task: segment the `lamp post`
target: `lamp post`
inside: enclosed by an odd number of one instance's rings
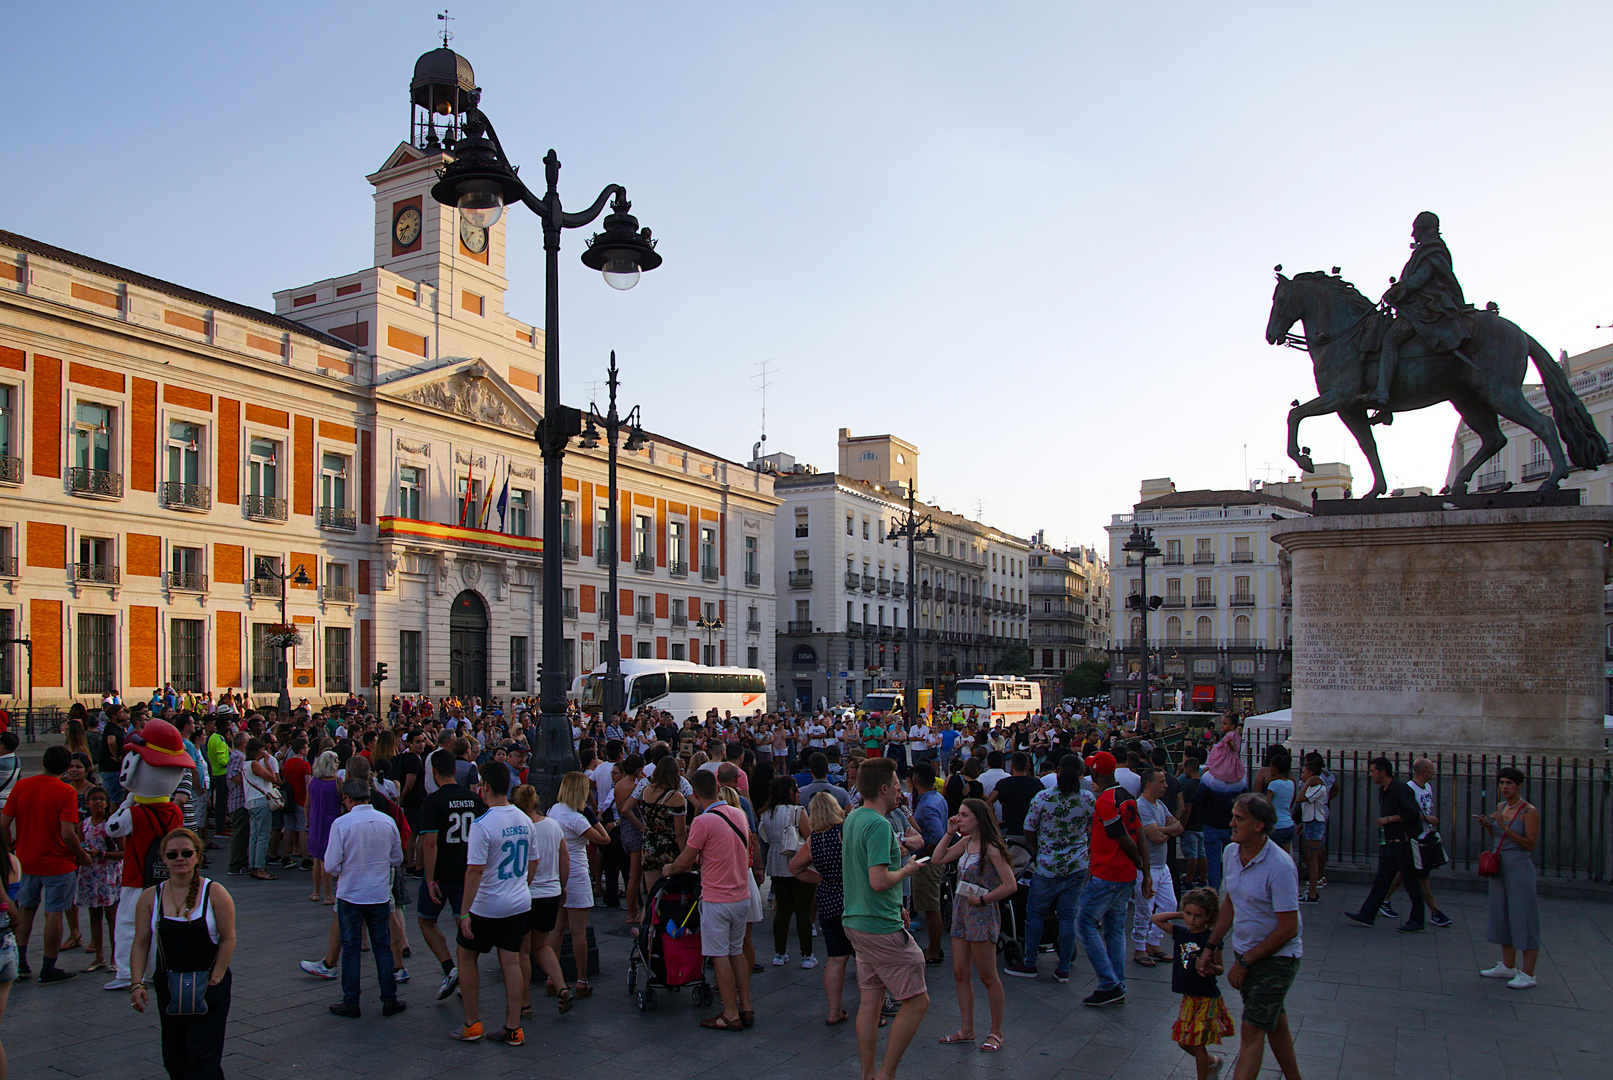
[[[278,581],[280,624],[289,627],[286,609],[288,582],[305,586],[313,583],[306,573],[305,564],[299,564],[294,571],[280,571],[261,563],[256,569],[256,576],[269,578]],[[288,664],[285,653],[292,645],[282,644],[278,664],[279,695],[277,704],[282,720],[288,720],[291,712],[288,679]]]
[[[0,646],[19,644],[23,646],[27,654],[28,704],[27,718],[24,728],[24,736],[29,743],[33,742],[35,737],[34,724],[34,684],[32,642],[30,637],[14,637],[0,640]]]
[[[544,464],[543,542],[541,609],[543,635],[539,717],[532,748],[536,786],[548,806],[557,796],[560,779],[576,762],[566,712],[566,666],[562,603],[562,559],[557,557],[561,534],[562,459],[569,439],[582,433],[581,411],[560,404],[558,258],[562,231],[592,224],[610,202],[612,212],[605,218],[603,231],[593,236],[581,257],[586,266],[600,271],[610,286],[623,291],[636,284],[642,271],[654,269],[662,262],[648,229],[640,230],[623,186],[610,183],[587,209],[579,213],[564,211],[557,189],[560,161],[552,148],[544,158],[546,189],[542,197],[534,194],[519,180],[486,116],[479,110],[480,90],[469,91],[461,138],[453,145],[453,159],[439,168],[440,181],[430,190],[434,201],[453,207],[474,227],[492,228],[507,205],[522,203],[538,216],[542,224],[545,254],[544,415],[535,433]]]
[[[1147,625],[1146,618],[1149,611],[1158,609],[1163,603],[1162,597],[1148,595],[1146,584],[1146,562],[1149,557],[1158,557],[1161,553],[1154,543],[1151,529],[1145,529],[1139,524],[1135,524],[1131,535],[1123,546],[1124,551],[1136,555],[1140,571],[1139,592],[1127,600],[1128,607],[1138,611],[1142,626],[1140,683],[1141,687],[1138,727],[1144,726],[1148,721],[1151,691],[1149,683],[1149,666]]]
[[[893,541],[905,537],[907,541],[908,567],[908,629],[909,641],[904,706],[910,724],[918,714],[916,611],[917,605],[916,570],[916,541],[932,539],[936,535],[932,525],[932,515],[917,516],[915,506],[915,488],[908,484],[908,508],[905,515],[892,522],[887,538]]]
[[[711,652],[714,662],[716,657],[713,641],[714,636],[722,631],[725,625],[722,619],[718,617],[708,618],[703,615],[696,623],[696,627],[705,633],[706,649]],[[706,666],[714,666],[713,663]]]
[[[608,640],[604,649],[607,670],[602,699],[603,714],[608,722],[626,707],[620,655],[618,590],[619,543],[618,534],[618,437],[622,428],[628,427],[629,433],[625,448],[631,453],[641,449],[644,440],[639,407],[635,405],[624,417],[618,414],[617,405],[618,371],[615,353],[612,349],[608,371],[608,411],[602,417],[590,402],[586,429],[578,445],[586,450],[599,446],[599,433],[595,423],[604,428],[608,443],[608,511],[607,534],[609,548],[608,579],[610,603],[608,609]]]

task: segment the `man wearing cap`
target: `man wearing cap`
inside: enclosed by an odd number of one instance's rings
[[[1139,849],[1140,819],[1134,798],[1115,782],[1116,760],[1108,751],[1098,751],[1086,760],[1097,795],[1089,852],[1089,876],[1081,895],[1077,918],[1077,931],[1099,981],[1097,989],[1082,1002],[1095,1008],[1125,1001],[1126,923],[1127,904],[1137,886],[1138,870],[1142,878],[1142,896],[1152,898],[1153,886],[1151,868]]]
[[[107,833],[124,843],[120,898],[114,932],[115,977],[102,988],[113,991],[130,987],[130,956],[135,934],[136,907],[142,890],[158,883],[148,865],[151,851],[167,833],[182,826],[182,813],[170,798],[188,772],[196,767],[177,729],[165,720],[155,719],[125,737],[119,783],[128,794],[119,810],[107,822]]]

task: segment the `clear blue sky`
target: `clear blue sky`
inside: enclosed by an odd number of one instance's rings
[[[1415,212],[1438,212],[1470,302],[1493,301],[1552,350],[1581,351],[1609,340],[1609,202],[1611,9],[1607,4],[758,3],[451,3],[456,49],[473,62],[488,111],[515,161],[535,173],[551,145],[563,160],[562,197],[581,207],[607,182],[624,183],[666,259],[633,293],[615,294],[576,261],[580,236],[562,253],[563,387],[578,402],[617,348],[627,394],[653,427],[743,462],[760,430],[754,364],[772,359],[767,446],[828,469],[838,428],[899,434],[921,446],[920,495],[1016,532],[1102,546],[1109,514],[1130,508],[1140,478],[1171,475],[1180,487],[1230,487],[1295,471],[1283,456],[1285,406],[1315,393],[1304,355],[1263,343],[1275,262],[1293,271],[1334,266],[1375,297],[1402,265]],[[407,87],[415,57],[434,46],[438,6],[394,3],[12,5],[5,18],[12,96],[4,228],[265,308],[275,290],[367,266],[371,243],[370,173],[407,133]],[[1442,484],[1456,417],[1443,407],[1402,418],[1380,437],[1391,484]],[[528,214],[510,226],[511,313],[542,321],[541,236]],[[1335,418],[1302,430],[1317,457],[1366,468]]]

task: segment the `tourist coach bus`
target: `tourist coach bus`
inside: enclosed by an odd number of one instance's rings
[[[679,722],[689,716],[702,717],[710,709],[746,716],[757,710],[767,710],[767,678],[763,670],[737,667],[711,667],[680,661],[623,658],[620,663],[625,686],[626,708],[630,713],[645,705],[670,713]],[[597,713],[602,711],[606,666],[602,664],[581,679],[581,703],[586,711]]]
[[[959,679],[956,684],[955,705],[962,710],[974,709],[989,716],[993,723],[1013,723],[1027,718],[1041,709],[1041,688],[1039,683],[1019,676],[997,676],[986,675]]]

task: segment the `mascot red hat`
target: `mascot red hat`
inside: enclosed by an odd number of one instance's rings
[[[160,767],[173,767],[196,768],[195,763],[184,747],[183,741],[177,729],[169,722],[157,718],[146,722],[139,733],[127,735],[125,739],[126,752],[132,750],[138,753],[147,764]]]

